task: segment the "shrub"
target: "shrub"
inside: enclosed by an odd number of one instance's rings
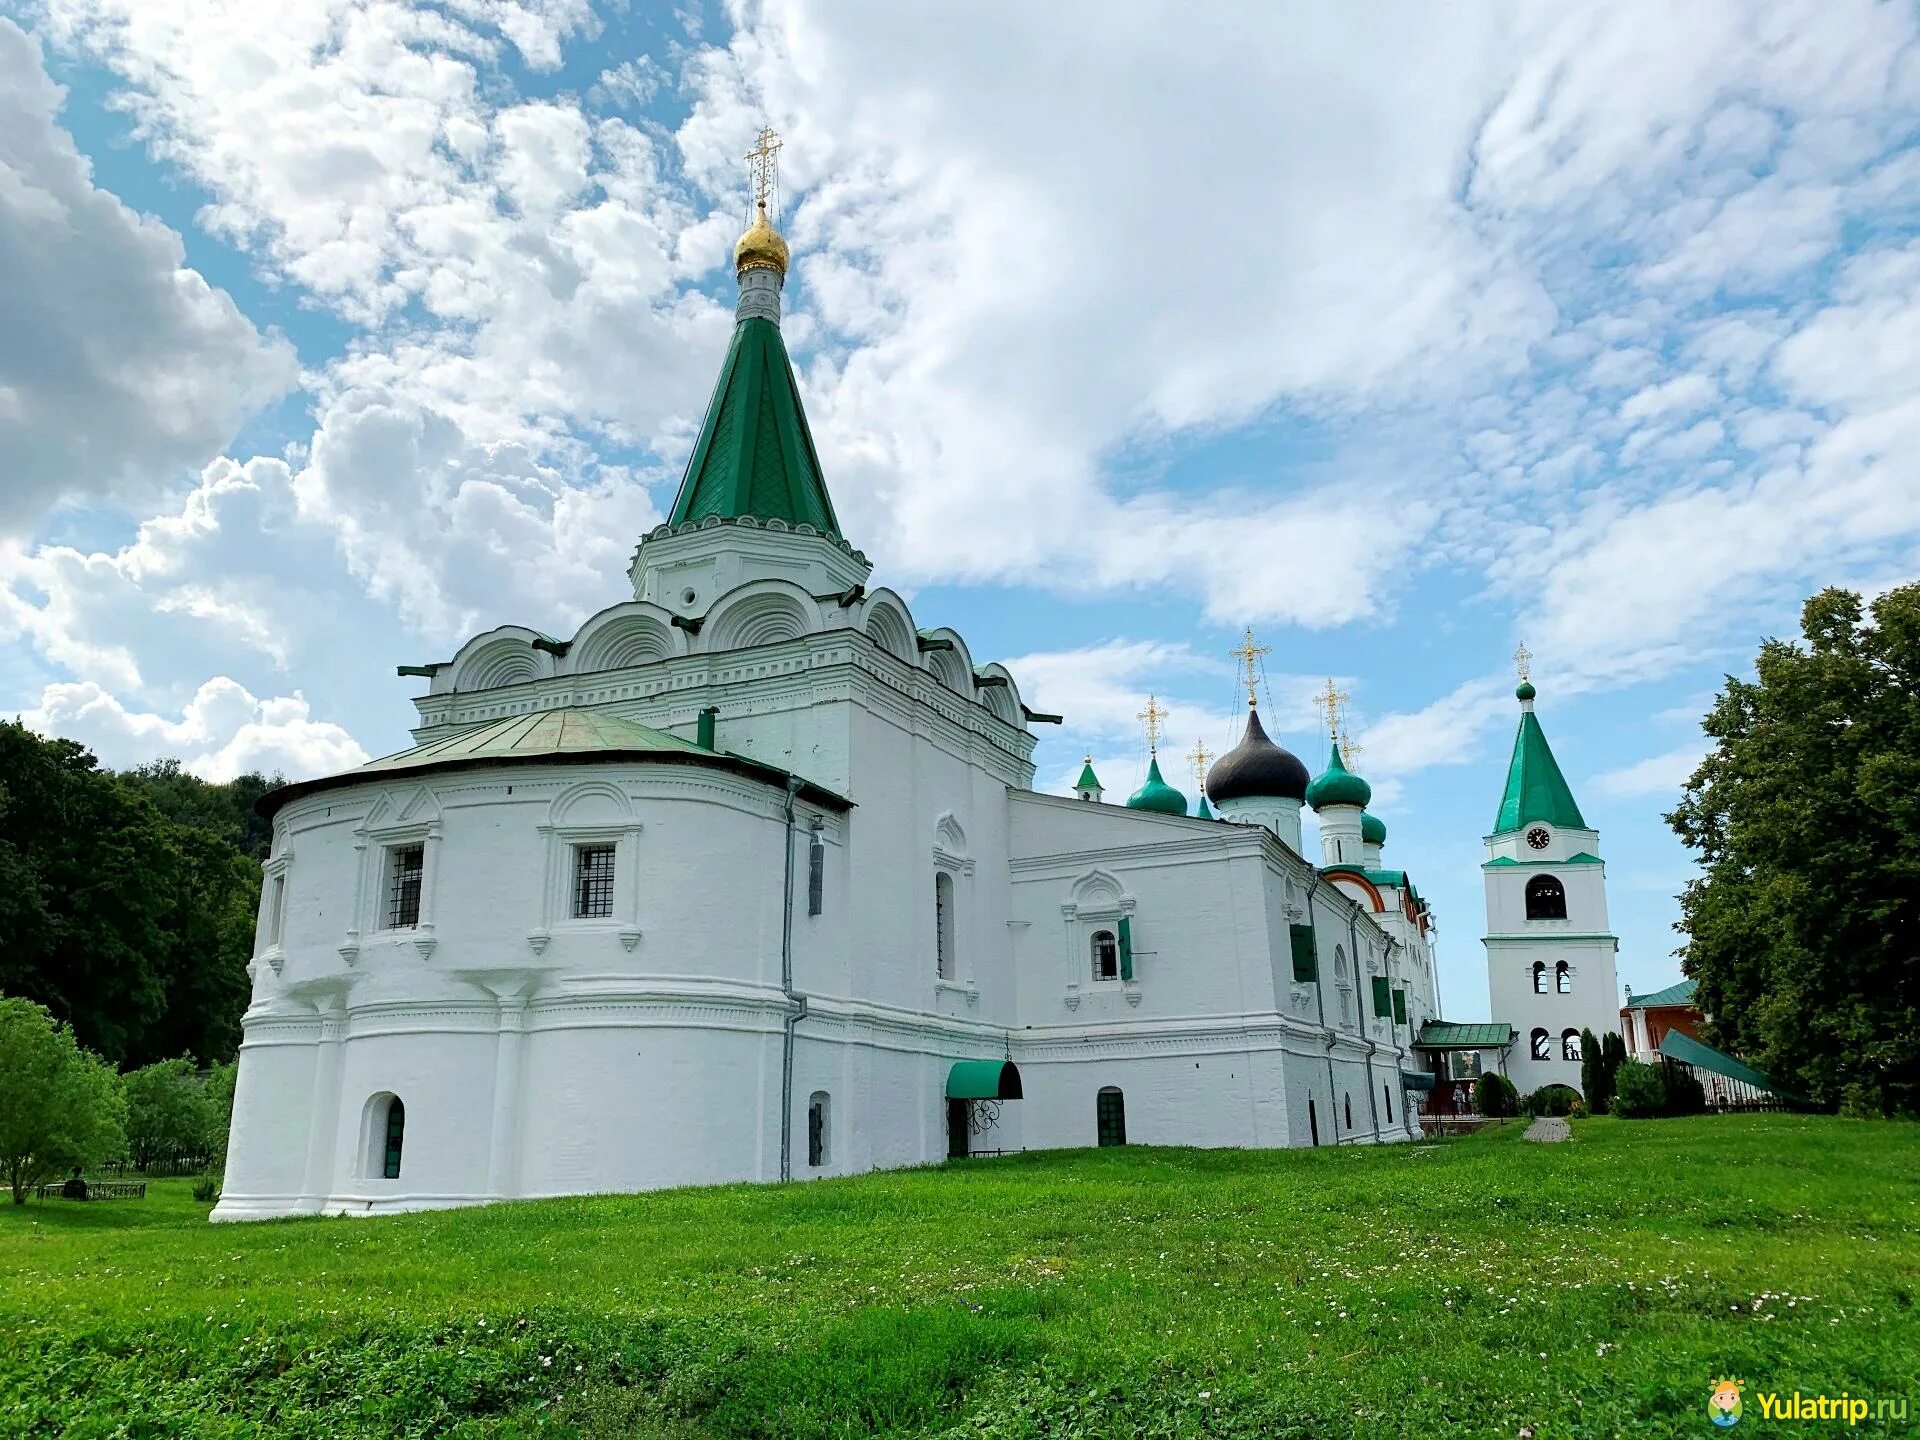
[[[213,1202],[218,1200],[220,1191],[220,1180],[210,1173],[196,1178],[192,1187],[192,1196],[198,1202]]]
[[[56,1023],[47,1009],[22,999],[0,999],[0,1158],[15,1204],[24,1204],[28,1191],[70,1169],[95,1163],[124,1145],[125,1101],[118,1078],[108,1063],[79,1046],[70,1027]]]
[[[1493,1118],[1513,1116],[1519,1114],[1519,1097],[1511,1081],[1503,1075],[1491,1071],[1481,1075],[1475,1084],[1475,1105],[1480,1114]]]
[[[1577,1097],[1572,1102],[1569,1108],[1568,1114],[1570,1118],[1580,1118],[1586,1116],[1589,1112],[1584,1101]]]
[[[1627,1060],[1622,1063],[1615,1077],[1615,1089],[1611,1112],[1624,1118],[1645,1118],[1665,1113],[1668,1105],[1668,1094],[1665,1076],[1660,1068],[1634,1060]]]
[[[1564,1117],[1571,1113],[1572,1107],[1579,1102],[1579,1094],[1566,1084],[1552,1083],[1542,1087],[1526,1097],[1522,1106],[1526,1113],[1533,1116]]]

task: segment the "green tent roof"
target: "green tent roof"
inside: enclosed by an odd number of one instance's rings
[[[1511,1025],[1503,1022],[1487,1023],[1459,1023],[1429,1020],[1422,1027],[1413,1044],[1418,1047],[1435,1049],[1502,1048],[1512,1043],[1516,1033]]]
[[[1198,799],[1194,818],[1209,819],[1215,819],[1214,815],[1210,808],[1206,795],[1202,792]]]
[[[1531,822],[1542,822],[1563,828],[1586,829],[1587,827],[1535,714],[1530,709],[1523,711],[1516,736],[1505,789],[1494,827],[1494,833],[1516,830]]]
[[[710,517],[778,519],[790,524],[806,523],[836,538],[840,534],[779,327],[769,319],[756,316],[739,320],[669,518],[673,526]]]
[[[708,750],[694,743],[599,708],[565,707],[476,724],[345,772],[286,785],[261,797],[257,808],[267,817],[295,798],[315,791],[378,780],[468,767],[524,763],[576,763],[609,760],[649,759],[726,769],[784,787],[789,772],[733,753]],[[800,792],[819,802],[845,809],[851,802],[807,781]]]
[[[1091,789],[1100,790],[1104,789],[1092,768],[1090,757],[1084,762],[1082,772],[1074,787],[1077,791]]]
[[[1688,1005],[1692,1003],[1698,982],[1689,978],[1676,984],[1648,994],[1631,996],[1625,1008],[1632,1009],[1667,1006]]]

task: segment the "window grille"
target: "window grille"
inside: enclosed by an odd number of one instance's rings
[[[396,1096],[389,1101],[386,1116],[383,1158],[383,1177],[389,1179],[396,1179],[400,1176],[405,1114],[402,1101]]]
[[[1092,938],[1092,974],[1094,980],[1112,980],[1119,977],[1119,957],[1118,944],[1112,931],[1102,930],[1095,933]]]
[[[1106,1087],[1098,1092],[1096,1104],[1097,1142],[1101,1147],[1126,1145],[1124,1098],[1122,1091],[1114,1087]]]
[[[574,918],[607,918],[612,917],[616,846],[609,844],[575,846],[575,879],[573,913]]]
[[[814,1092],[810,1098],[808,1114],[808,1165],[813,1168],[824,1167],[829,1161],[828,1140],[828,1109],[831,1097],[825,1092]]]
[[[415,928],[419,925],[424,864],[424,846],[416,844],[397,847],[390,851],[386,914],[386,927],[390,929]]]
[[[941,872],[936,877],[935,891],[936,909],[936,947],[937,977],[943,980],[954,979],[954,947],[953,882],[948,874]]]

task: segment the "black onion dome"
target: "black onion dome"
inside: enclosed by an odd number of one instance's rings
[[[1239,744],[1219,758],[1207,774],[1206,795],[1214,803],[1242,798],[1288,798],[1303,803],[1310,778],[1306,767],[1296,756],[1267,738],[1255,708],[1249,708],[1246,731]]]

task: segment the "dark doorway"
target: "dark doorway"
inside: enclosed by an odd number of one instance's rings
[[[969,1153],[969,1102],[959,1099],[948,1099],[947,1104],[948,1148],[948,1158],[965,1158]]]
[[[1097,1093],[1097,1134],[1099,1147],[1126,1145],[1126,1137],[1123,1093],[1116,1087],[1105,1087]]]

